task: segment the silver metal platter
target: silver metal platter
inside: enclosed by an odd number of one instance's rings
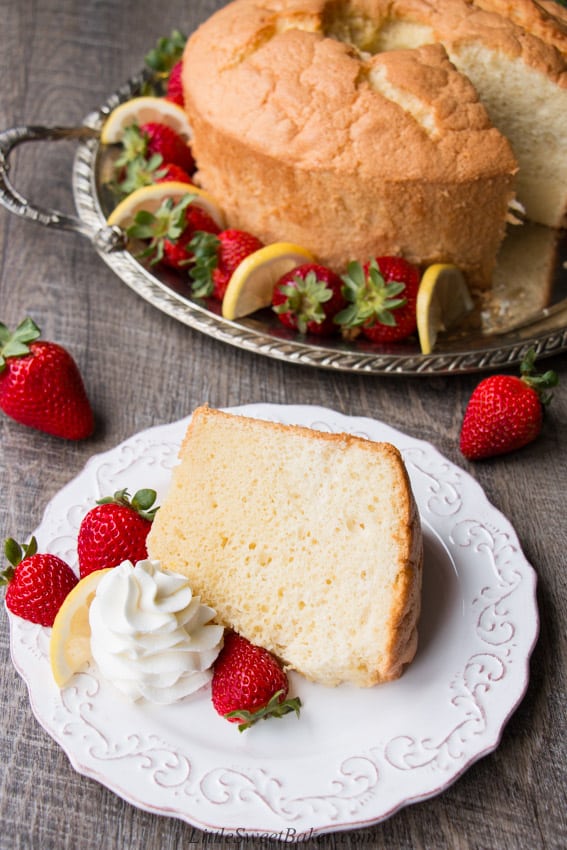
[[[425,375],[488,371],[510,367],[522,361],[529,348],[534,348],[539,358],[567,351],[567,233],[530,225],[517,226],[506,239],[490,302],[478,313],[476,327],[440,339],[433,354],[422,355],[416,338],[384,347],[364,341],[325,340],[288,332],[269,308],[240,321],[228,321],[220,316],[220,306],[212,300],[198,301],[192,297],[187,280],[174,273],[146,267],[126,249],[123,234],[105,223],[115,201],[106,186],[111,170],[112,152],[99,142],[99,131],[106,117],[115,106],[139,93],[145,74],[141,74],[116,91],[99,109],[87,116],[79,128],[23,126],[0,132],[0,203],[15,214],[56,229],[73,230],[90,239],[96,251],[123,282],[160,311],[217,340],[271,358],[322,369],[367,374]],[[12,149],[24,141],[54,140],[71,137],[79,141],[71,178],[78,219],[36,207],[20,196],[8,180],[8,157]]]

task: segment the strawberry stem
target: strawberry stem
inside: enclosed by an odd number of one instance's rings
[[[238,726],[238,730],[241,732],[249,728],[260,720],[270,717],[281,717],[294,711],[299,718],[301,705],[301,700],[297,697],[292,698],[280,701],[284,694],[284,690],[277,690],[266,705],[254,711],[242,710],[235,710],[228,712],[223,716],[227,719],[238,719],[242,721]]]
[[[0,323],[0,373],[6,366],[6,359],[10,357],[19,357],[28,355],[30,351],[29,343],[33,342],[40,337],[41,331],[32,319],[27,317],[18,325],[14,332],[11,332],[4,323]]]
[[[134,224],[127,228],[127,237],[143,240],[150,240],[147,248],[138,257],[150,257],[150,264],[155,264],[163,258],[165,239],[175,244],[182,235],[187,227],[186,210],[195,198],[195,194],[187,193],[176,204],[172,198],[166,198],[154,214],[146,210],[139,210],[134,217]],[[191,263],[191,257],[188,253],[187,263]]]
[[[97,501],[97,505],[110,504],[115,504],[131,508],[135,511],[143,518],[152,522],[159,508],[158,506],[153,507],[157,494],[155,490],[147,488],[143,488],[137,491],[131,499],[127,487],[115,492],[113,496],[105,497]]]
[[[551,401],[553,394],[545,391],[557,386],[559,379],[557,373],[552,370],[548,370],[543,373],[538,373],[535,368],[536,354],[534,348],[530,348],[526,354],[520,366],[521,379],[538,393],[541,404],[545,406]]]
[[[119,172],[122,167],[128,165],[138,159],[147,159],[148,137],[140,128],[137,124],[134,123],[125,128],[121,142],[122,149],[120,154],[114,162],[114,168],[115,172]]]
[[[138,156],[126,164],[125,169],[121,168],[116,169],[119,179],[108,183],[109,187],[117,196],[122,197],[131,193],[141,187],[153,184],[166,174],[166,168],[164,167],[163,156],[156,152],[147,159],[143,156]]]
[[[309,322],[320,324],[325,320],[325,312],[322,305],[332,298],[333,292],[327,285],[325,281],[319,279],[314,271],[310,270],[304,278],[299,275],[294,275],[292,283],[279,285],[279,290],[285,297],[285,301],[277,305],[272,309],[278,314],[290,312],[296,317],[297,327],[300,333],[306,333]]]
[[[153,48],[145,55],[145,62],[148,67],[159,74],[167,76],[175,64],[181,59],[187,38],[180,30],[173,30],[169,37],[162,37],[158,39],[155,48]]]
[[[343,276],[343,295],[350,304],[334,317],[334,322],[345,328],[351,328],[372,324],[376,322],[391,327],[395,327],[397,323],[395,315],[395,310],[405,305],[408,301],[403,294],[406,288],[404,282],[392,281],[386,282],[375,259],[369,263],[367,274],[359,262],[354,261],[348,264],[347,274]]]
[[[170,36],[159,38],[155,46],[145,55],[145,63],[149,72],[151,72],[151,79],[146,80],[141,90],[141,94],[157,96],[163,96],[163,86],[177,62],[181,59],[187,38],[180,30],[173,30]]]
[[[202,231],[196,231],[189,244],[189,248],[193,255],[194,262],[189,274],[192,279],[192,294],[198,298],[204,298],[212,295],[214,286],[212,274],[218,265],[218,253],[221,242],[215,234]]]
[[[0,586],[9,584],[13,577],[16,569],[23,559],[31,556],[37,553],[37,540],[33,535],[28,544],[19,544],[14,538],[6,538],[4,548],[5,555],[10,565],[0,575]]]

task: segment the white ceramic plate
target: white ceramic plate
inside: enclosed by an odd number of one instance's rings
[[[302,697],[303,714],[262,723],[243,734],[213,712],[208,689],[169,708],[125,703],[92,666],[60,693],[53,683],[48,660],[49,630],[10,616],[12,660],[28,686],[32,708],[41,725],[62,746],[77,771],[94,778],[132,804],[155,813],[177,817],[215,834],[266,835],[289,842],[320,833],[371,825],[387,817],[403,806],[440,793],[476,760],[496,748],[505,724],[524,694],[528,679],[528,662],[538,631],[534,571],[524,558],[516,534],[506,519],[490,504],[474,480],[428,445],[372,419],[348,417],[324,408],[256,404],[232,409],[248,415],[332,431],[345,431],[396,444],[404,456],[417,499],[425,533],[424,587],[419,650],[413,663],[400,680],[367,690],[343,686],[333,690],[307,682],[292,673],[292,691]],[[120,488],[154,487],[163,499],[188,419],[137,434],[109,452],[93,457],[83,471],[52,500],[36,533],[41,549],[57,553],[76,566],[76,537],[80,521],[96,499]]]

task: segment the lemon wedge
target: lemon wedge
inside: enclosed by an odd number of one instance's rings
[[[112,568],[95,571],[79,581],[66,597],[57,614],[53,625],[50,643],[50,661],[55,683],[62,688],[75,673],[81,670],[91,657],[90,640],[89,607],[95,595],[99,582]]]
[[[190,125],[184,109],[177,104],[163,98],[151,96],[140,96],[126,101],[118,106],[112,111],[102,127],[100,139],[103,144],[115,144],[121,141],[126,128],[134,124],[140,125],[152,122],[165,124],[189,141],[192,134]]]
[[[473,302],[463,274],[460,269],[451,264],[437,263],[426,268],[419,286],[416,305],[417,328],[422,354],[430,354],[436,344],[438,333],[450,329],[459,323],[473,308]]]
[[[222,230],[225,226],[225,220],[223,212],[213,197],[203,190],[191,184],[178,181],[157,183],[141,187],[125,197],[110,214],[107,220],[108,226],[118,226],[125,230],[134,223],[134,219],[137,213],[142,210],[155,213],[166,199],[170,198],[176,203],[189,193],[194,196],[193,203],[204,209]]]
[[[314,257],[308,250],[299,245],[285,242],[276,242],[268,245],[252,253],[239,264],[231,277],[222,302],[222,317],[232,320],[243,317],[271,304],[273,289],[278,280],[285,274],[302,264],[315,262]]]

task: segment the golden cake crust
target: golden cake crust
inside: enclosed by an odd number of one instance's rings
[[[322,261],[341,271],[352,258],[364,261],[379,254],[403,254],[408,260],[424,264],[441,260],[458,262],[474,285],[488,285],[496,252],[503,236],[507,206],[512,196],[516,162],[508,142],[492,125],[472,85],[451,65],[441,44],[368,55],[325,33],[333,5],[323,0],[279,1],[236,0],[215,14],[189,39],[184,60],[184,90],[201,184],[222,202],[231,225],[252,231],[263,241],[291,240],[304,245]],[[375,3],[377,17],[393,4]]]

